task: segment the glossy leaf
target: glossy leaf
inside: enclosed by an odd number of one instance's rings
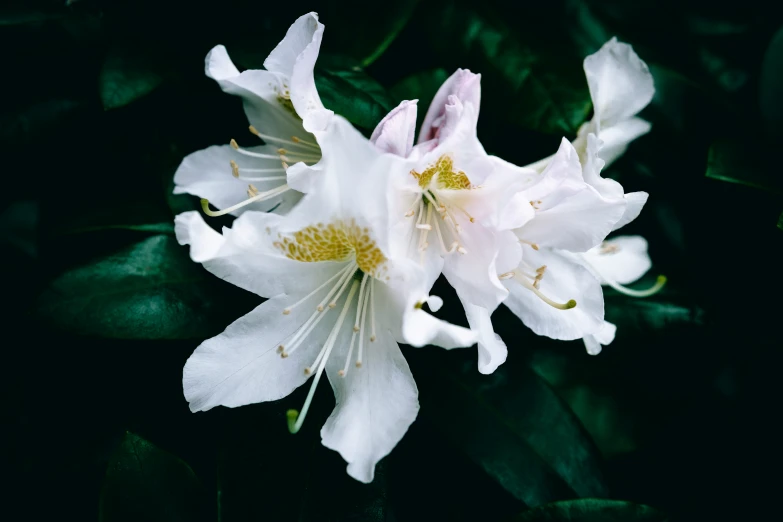
[[[151,92],[163,83],[163,75],[151,65],[151,61],[142,54],[137,54],[130,48],[116,46],[110,49],[100,72],[99,83],[100,97],[105,110],[115,109],[126,105]]]
[[[558,502],[538,507],[522,513],[513,520],[516,522],[665,522],[669,519],[662,513],[648,506],[622,501],[591,498]]]
[[[211,292],[215,290],[215,283],[224,286],[200,266],[189,259],[186,248],[179,246],[174,238],[168,235],[157,235],[143,240],[122,250],[67,271],[51,282],[38,300],[38,313],[41,318],[61,329],[84,335],[124,339],[153,339],[206,338],[218,332],[230,322],[231,311],[222,311],[227,307],[213,300]],[[234,310],[237,318],[241,311]]]
[[[541,44],[541,37],[533,32],[536,28],[521,27],[501,18],[488,19],[472,9],[450,4],[435,16],[431,29],[426,32],[429,44],[453,67],[466,67],[482,75],[483,92],[493,94],[482,99],[482,114],[488,111],[521,127],[545,133],[573,135],[588,116],[592,107],[587,85],[581,65],[581,57],[568,54],[561,46],[556,57],[550,55],[552,50]],[[445,33],[453,36],[449,38],[442,38]]]
[[[678,296],[665,292],[646,298],[630,298],[610,290],[605,290],[605,299],[606,319],[618,325],[618,335],[642,335],[656,331],[662,331],[668,328],[687,325],[696,326],[703,324],[704,320],[704,311],[699,307],[689,304],[685,304]],[[638,288],[643,288],[644,284],[637,284]]]
[[[209,520],[207,495],[197,477],[186,463],[133,433],[128,431],[109,462],[100,498],[99,517],[100,522],[145,521],[167,522]]]
[[[345,59],[324,57],[323,61],[319,57],[319,66],[316,70],[316,84],[321,98],[325,106],[347,119],[356,126],[371,131],[384,116],[390,111],[393,106],[392,102],[384,88],[369,76],[357,65],[351,65]]]
[[[477,463],[505,489],[528,506],[535,506],[561,499],[585,496],[601,496],[606,494],[598,456],[594,446],[572,412],[539,377],[523,366],[506,363],[491,375],[481,375],[475,370],[475,352],[466,351],[445,361],[442,356],[428,372],[429,383],[422,383],[422,416],[435,424],[445,437]]]
[[[766,161],[768,153],[761,143],[741,142],[737,140],[720,140],[712,144],[709,151],[706,176],[713,179],[739,184],[768,191],[781,192],[783,184],[774,169]]]

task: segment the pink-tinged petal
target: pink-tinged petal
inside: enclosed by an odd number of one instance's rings
[[[417,100],[406,100],[401,103],[384,117],[374,130],[370,139],[381,151],[407,158],[410,154],[413,146],[417,113]]]
[[[481,91],[480,86],[480,74],[476,74],[464,69],[458,69],[452,76],[447,79],[437,92],[425,116],[420,132],[419,143],[435,139],[445,140],[456,124],[454,120],[461,114],[461,107],[466,104],[472,104],[475,109],[474,117],[477,121],[480,102]]]

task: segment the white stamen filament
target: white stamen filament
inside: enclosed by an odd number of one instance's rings
[[[562,310],[568,310],[577,306],[576,301],[572,299],[565,303],[557,303],[545,295],[533,284],[528,281],[525,277],[520,274],[515,274],[514,279],[531,291],[544,302],[554,308]]]
[[[244,201],[222,210],[218,211],[212,211],[209,207],[209,201],[206,199],[201,199],[201,206],[204,213],[211,217],[217,217],[227,214],[252,203],[273,198],[284,193],[289,190],[288,184],[285,184],[268,191],[260,193],[251,197]]]
[[[360,342],[364,324],[364,314],[366,313],[367,303],[369,296],[369,288],[365,292],[366,282],[369,276],[364,274],[360,288],[355,320],[348,352],[346,358],[344,367],[337,372],[340,377],[344,377],[348,372],[351,359],[355,343],[358,335]]]
[[[349,264],[349,265],[339,271],[317,288],[301,299],[283,310],[283,315],[288,315],[293,309],[307,300],[315,294],[326,286],[335,279],[341,276],[344,276],[346,272],[353,268],[353,264]]]
[[[375,322],[374,307],[374,279],[371,279],[370,284],[370,310],[371,332],[370,341],[373,342],[376,340]]]
[[[618,283],[614,280],[607,277],[599,271],[591,264],[591,266],[595,272],[599,275],[603,282],[620,293],[633,297],[642,298],[651,296],[657,293],[665,286],[667,279],[665,275],[659,275],[656,280],[655,284],[644,290],[634,290]]]
[[[335,300],[339,298],[347,285],[356,268],[356,264],[352,263],[345,271],[337,282],[318,305],[313,313],[288,342],[288,347],[282,344],[278,347],[278,351],[282,357],[286,357],[302,344],[304,340],[326,314],[321,312],[328,311],[331,307],[325,309],[325,305],[331,300],[336,291],[337,293]]]
[[[367,330],[365,329],[367,312],[371,295],[367,295],[363,302],[361,313],[361,318],[360,329],[358,333],[358,344],[357,359],[355,365],[359,369],[362,365],[362,357],[364,341],[363,333]],[[368,290],[372,287],[372,278],[370,281],[370,287]],[[346,368],[348,364],[346,360]],[[346,369],[344,368],[344,374]]]
[[[519,240],[520,243],[528,245],[535,250],[539,250],[539,245],[535,243],[526,240],[520,239]]]
[[[310,406],[319,381],[335,343],[340,329],[349,309],[358,286],[358,281],[354,280],[342,310],[328,338],[321,351],[317,360],[319,360],[317,372],[300,413],[295,410],[288,410],[287,417],[289,431],[294,434],[300,430]]]
[[[294,136],[289,140],[268,135],[260,133],[252,124],[249,128],[251,133],[268,142],[274,142],[293,146],[297,146],[319,150],[321,149],[317,145],[313,143]]]

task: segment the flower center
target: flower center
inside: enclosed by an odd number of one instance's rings
[[[235,178],[249,182],[247,191],[248,199],[220,211],[212,211],[209,207],[208,199],[201,199],[202,210],[208,215],[214,217],[227,214],[252,203],[271,199],[287,192],[291,188],[285,183],[286,177],[286,171],[290,163],[303,162],[309,166],[321,160],[321,151],[319,146],[314,142],[295,136],[287,138],[273,136],[261,133],[251,125],[249,131],[269,144],[280,145],[275,154],[261,153],[241,148],[233,138],[230,142],[231,147],[238,153],[247,158],[249,162],[263,160],[274,160],[280,162],[280,167],[259,168],[242,166],[235,160],[230,160],[231,173]],[[271,188],[261,191],[253,183],[270,183]]]
[[[422,191],[420,196],[416,198],[414,205],[404,216],[409,217],[417,216],[415,228],[419,230],[418,249],[421,253],[421,259],[423,264],[424,254],[429,245],[428,237],[429,231],[435,230],[442,253],[458,252],[465,255],[467,251],[461,244],[459,239],[462,229],[456,216],[463,213],[471,224],[476,220],[458,203],[455,197],[456,191],[476,189],[463,171],[455,171],[453,160],[449,155],[443,154],[436,162],[421,173],[411,170],[411,175],[416,178]],[[445,230],[441,230],[440,224],[432,209],[439,214]],[[447,249],[446,243],[451,244]]]
[[[295,232],[290,238],[279,234],[278,240],[272,244],[288,258],[304,262],[333,261],[345,261],[353,257],[360,270],[377,278],[382,277],[387,270],[387,259],[370,236],[370,230],[366,227],[359,227],[353,219],[347,222],[340,220],[327,224],[319,223]]]

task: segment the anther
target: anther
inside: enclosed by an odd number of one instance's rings
[[[458,252],[463,255],[468,253],[468,252],[464,247],[460,246],[457,248],[457,252]]]
[[[282,353],[284,350],[284,345],[280,344],[277,349],[277,353]]]
[[[371,335],[370,338],[370,342],[374,342],[376,341],[376,337],[375,335]]]
[[[336,307],[337,303],[335,302],[330,302],[328,305],[329,308],[332,309]]]
[[[509,272],[501,274],[498,277],[499,280],[505,280],[510,279],[514,277],[515,273],[512,271],[513,272]]]
[[[257,136],[259,136],[259,131],[252,125],[249,126],[249,131],[253,134]]]
[[[281,359],[282,358],[287,358],[289,354],[287,352],[284,351],[280,352]]]
[[[406,212],[404,216],[407,217],[413,217],[415,213],[415,211],[413,210],[408,210],[410,211]]]
[[[324,310],[324,306],[320,305],[318,305],[316,309],[318,312],[322,312]]]
[[[312,371],[310,367],[306,367],[305,369],[304,367],[304,374],[309,376],[310,374],[311,376]]]
[[[248,197],[254,197],[260,194],[258,190],[253,184],[249,184],[248,187],[247,191]]]
[[[301,139],[296,136],[291,136],[292,141],[294,141],[296,143],[300,143]]]
[[[362,362],[360,361],[356,361],[355,366],[357,368],[361,368],[362,366]]]
[[[340,377],[344,377],[345,375],[345,371],[341,369],[337,372]]]
[[[239,168],[237,164],[234,160],[230,160],[230,164],[232,169],[232,173],[233,177],[238,178],[239,178]]]
[[[291,310],[287,308],[283,310],[282,314],[285,315],[289,315],[291,311]]]
[[[235,139],[231,139],[230,141],[230,145],[233,149],[238,150],[239,150],[239,147]]]
[[[287,150],[283,148],[278,148],[277,151],[278,154],[283,155],[287,154]]]
[[[355,332],[359,332],[360,330],[359,326],[357,325],[356,324],[353,328],[354,333]]]

